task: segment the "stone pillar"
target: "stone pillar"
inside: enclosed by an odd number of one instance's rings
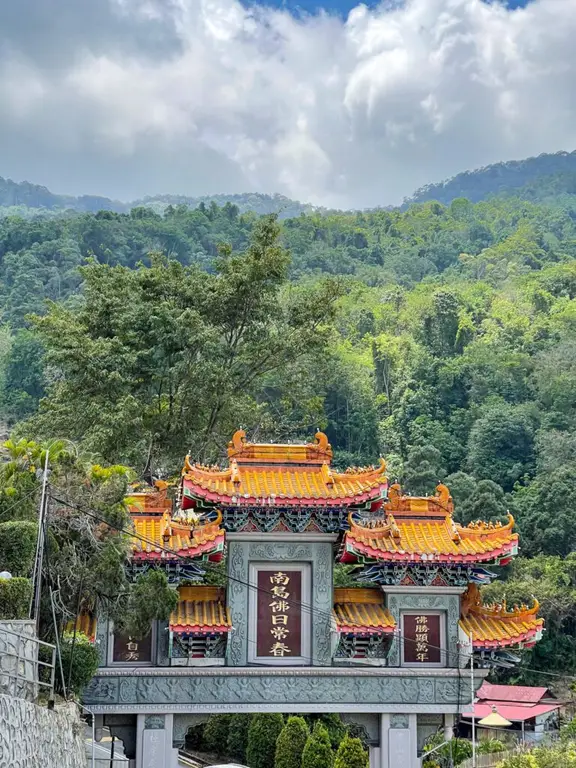
[[[137,722],[136,768],[177,768],[177,750],[172,748],[173,714],[161,715],[147,715],[139,714]]]
[[[380,755],[380,768],[419,768],[417,753],[417,714],[397,714],[381,714]]]
[[[369,746],[369,768],[381,768],[381,751],[380,747]]]
[[[454,733],[453,728],[454,730],[454,722],[455,718],[453,714],[444,714],[444,739],[447,741],[453,738]]]

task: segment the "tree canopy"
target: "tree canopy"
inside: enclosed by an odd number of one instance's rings
[[[73,441],[85,462],[74,470],[76,491],[60,476],[70,502],[96,504],[102,514],[119,514],[120,477],[95,480],[90,467],[132,467],[141,478],[174,477],[187,453],[199,461],[219,461],[231,435],[240,425],[259,440],[305,440],[321,427],[329,436],[337,467],[366,465],[385,455],[389,477],[414,494],[432,493],[440,480],[451,488],[459,521],[502,520],[512,512],[520,534],[522,559],[502,576],[530,599],[524,574],[537,565],[552,572],[576,550],[573,509],[576,468],[576,188],[545,177],[537,194],[499,195],[478,202],[452,197],[446,203],[430,200],[401,209],[358,212],[300,211],[281,220],[247,211],[230,200],[201,201],[195,209],[175,198],[126,210],[70,211],[37,216],[5,215],[0,221],[0,415],[5,437],[13,430],[12,446],[21,445],[21,457],[8,456],[0,472],[0,524],[33,523],[38,481],[23,465],[36,466],[19,441],[41,445],[63,438]],[[110,572],[124,603],[151,592],[154,584],[127,590],[120,577],[122,555],[115,556],[105,536],[92,551],[88,531],[75,557],[87,573]],[[549,652],[565,653],[559,634],[566,625],[554,617],[552,603],[542,599]],[[54,516],[54,541],[68,554],[64,514]],[[25,556],[31,531],[22,525],[14,539]],[[525,655],[527,667],[543,666],[539,645]],[[550,581],[534,579],[533,593],[540,598]],[[119,492],[100,500],[102,488]],[[75,602],[71,581],[67,600]]]

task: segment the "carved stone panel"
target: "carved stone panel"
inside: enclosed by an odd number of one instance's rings
[[[229,571],[228,602],[230,609],[233,628],[228,641],[228,666],[245,666],[248,661],[248,620],[250,563],[260,562],[303,563],[311,563],[312,571],[312,606],[303,606],[311,615],[313,631],[312,642],[312,665],[331,665],[330,628],[332,605],[332,545],[328,542],[231,541],[229,545],[228,564]]]
[[[106,666],[108,657],[108,619],[106,618],[101,613],[97,615],[96,635],[96,646],[98,650],[100,662],[100,666]]]
[[[156,730],[163,730],[165,727],[165,717],[162,715],[150,715],[145,717],[144,726],[145,729]]]
[[[401,617],[402,611],[411,610],[441,610],[446,612],[447,626],[446,642],[448,651],[447,660],[447,667],[458,667],[460,659],[458,647],[458,624],[460,612],[460,596],[451,594],[428,594],[424,592],[420,594],[392,593],[387,595],[387,607],[396,620],[397,627],[401,628]],[[388,658],[390,667],[400,666],[401,655],[400,650],[401,636],[396,636],[392,645]]]
[[[424,705],[424,711],[441,711],[435,709],[439,704],[455,706],[466,699],[465,689],[458,685],[458,679],[452,674],[413,673],[392,675],[346,671],[323,674],[313,671],[271,668],[270,672],[259,670],[257,675],[244,670],[235,675],[214,671],[209,674],[158,674],[144,670],[120,677],[103,675],[95,678],[84,692],[84,701],[88,707],[104,707],[104,711],[110,711],[114,704],[117,711],[139,710],[148,705],[158,706],[158,712],[201,712],[234,710],[273,711],[273,707],[287,705],[298,706],[313,705],[318,708],[337,705],[343,713],[349,706],[362,705],[367,711],[380,704],[396,704],[407,708],[399,711],[410,712],[410,705]]]

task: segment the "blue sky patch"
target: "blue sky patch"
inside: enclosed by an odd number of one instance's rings
[[[258,4],[287,9],[297,15],[301,12],[312,13],[316,12],[322,8],[332,13],[336,13],[344,17],[347,15],[350,10],[359,4],[359,0],[259,0]],[[530,0],[508,0],[507,5],[511,8],[515,8],[525,6]],[[365,4],[369,6],[374,6],[379,3],[371,0],[364,0]],[[253,1],[245,4],[252,4]]]

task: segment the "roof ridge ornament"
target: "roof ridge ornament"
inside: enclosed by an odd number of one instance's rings
[[[326,434],[318,430],[315,435],[316,444],[319,451],[323,453],[331,453],[331,447]]]
[[[246,431],[240,428],[233,435],[232,439],[229,444],[228,449],[229,447],[228,453],[231,454],[231,448],[235,452],[241,452],[246,444]]]

